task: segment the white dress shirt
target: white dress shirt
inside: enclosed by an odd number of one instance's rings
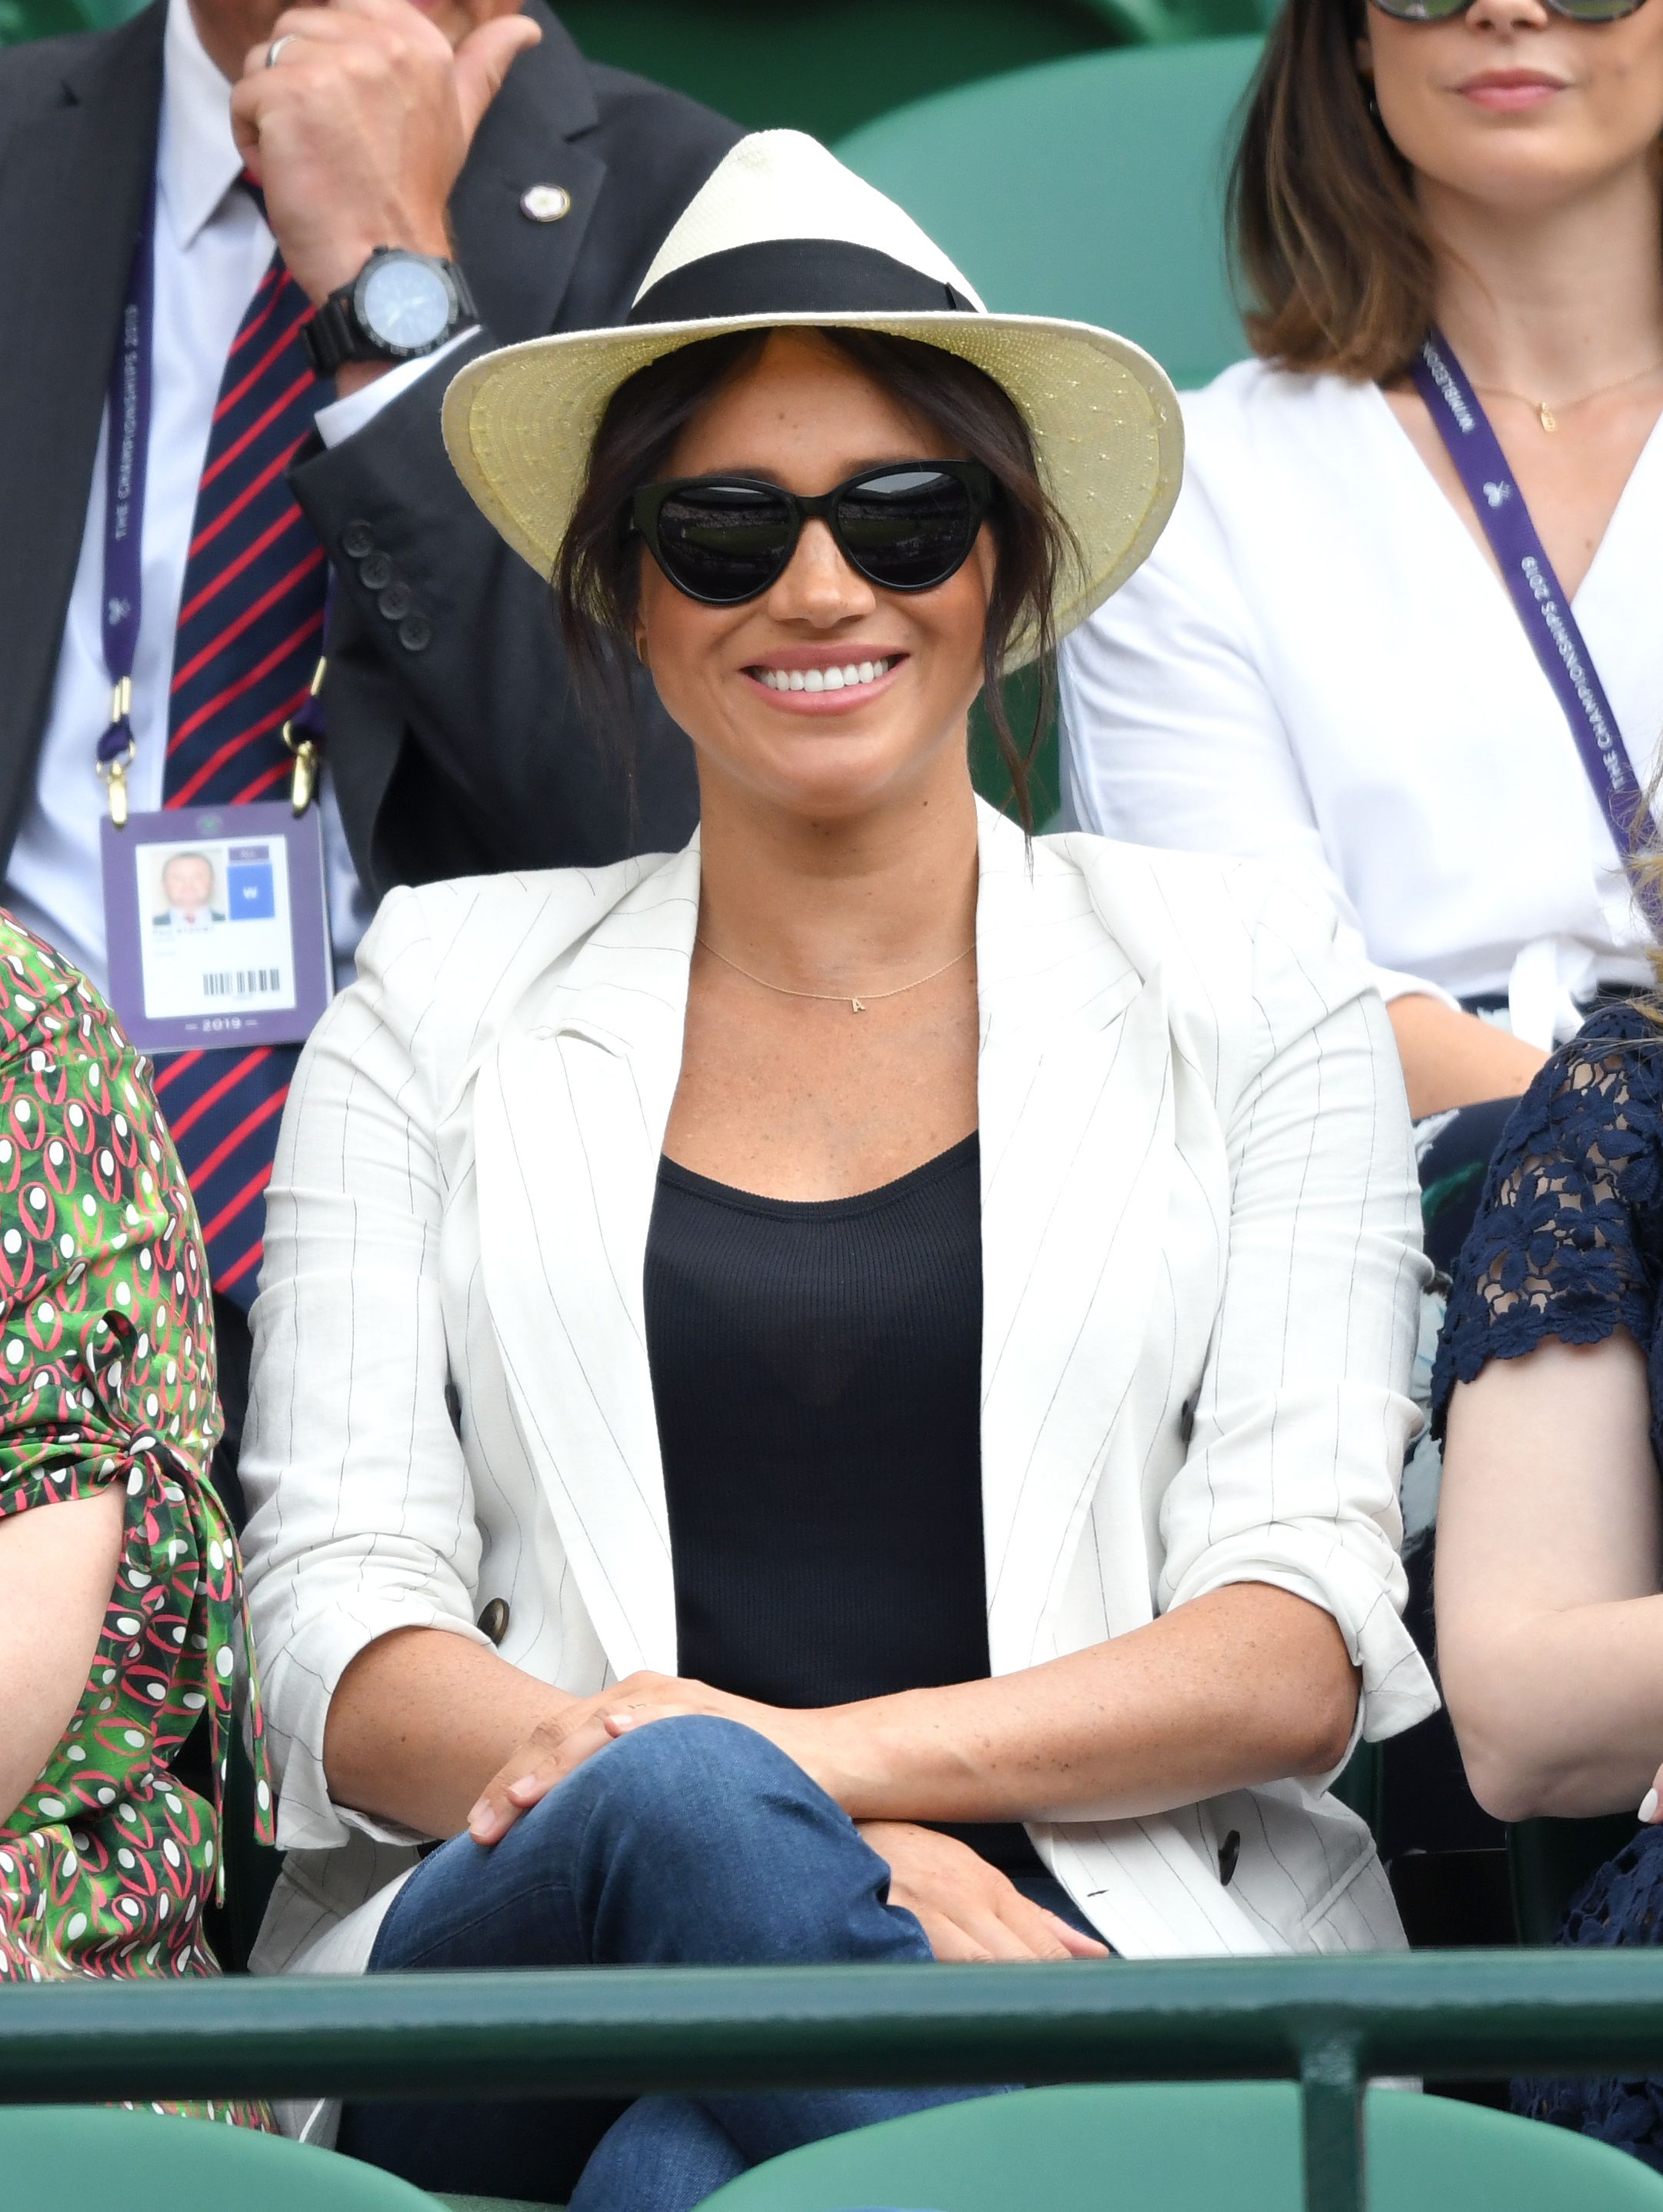
[[[1308,871],[1333,898],[1385,996],[1507,994],[1514,1030],[1543,1046],[1577,1025],[1577,1006],[1600,982],[1646,981],[1645,928],[1563,713],[1502,585],[1375,386],[1283,372],[1256,362],[1235,366],[1186,402],[1187,479],[1172,522],[1146,566],[1064,647],[1061,685],[1068,796],[1083,826],[1143,843],[1230,852]],[[1663,626],[1656,610],[1663,560],[1663,427],[1643,450],[1573,605],[1642,781],[1655,773],[1663,732]]]
[[[134,661],[131,724],[137,748],[127,777],[134,811],[161,805],[174,642],[192,519],[215,406],[229,348],[275,249],[271,234],[252,198],[235,186],[243,166],[230,131],[230,86],[203,49],[186,0],[172,0],[166,27],[157,166],[151,423],[142,542],[143,611]],[[101,630],[108,406],[88,489],[87,515],[34,787],[7,866],[3,901],[17,917],[103,987],[107,975],[99,836],[107,799],[94,769],[95,745],[109,721],[111,690]],[[351,861],[327,769],[319,793],[337,982],[350,980],[352,955],[372,911]],[[446,349],[390,371],[357,393],[321,409],[316,423],[326,444],[340,443],[443,357]]]

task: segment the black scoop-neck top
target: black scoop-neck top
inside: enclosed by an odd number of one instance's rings
[[[793,1202],[739,1191],[662,1159],[645,1261],[646,1337],[668,1503],[681,1673],[734,1693],[792,1709],[838,1704],[986,1676],[989,1671],[980,1483],[981,1262],[979,1146],[975,1134],[895,1182],[843,1200]],[[1020,1826],[954,1829],[996,1864],[1035,1872],[1040,1865]]]

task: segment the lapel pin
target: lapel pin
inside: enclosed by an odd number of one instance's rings
[[[539,223],[551,223],[561,220],[567,215],[573,204],[571,194],[564,187],[555,184],[543,183],[531,185],[521,196],[519,204],[521,211],[528,219]]]

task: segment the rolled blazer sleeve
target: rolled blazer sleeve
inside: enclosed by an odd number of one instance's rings
[[[447,1365],[437,1270],[441,1196],[434,1108],[416,1051],[423,1012],[432,1006],[434,960],[425,913],[434,895],[391,894],[359,953],[359,982],[337,1000],[306,1048],[295,1078],[270,1185],[263,1288],[253,1313],[254,1376],[240,1469],[252,1511],[246,1538],[247,1588],[279,1792],[278,1844],[284,1848],[332,1848],[357,1827],[384,1840],[409,1840],[404,1830],[331,1804],[322,1759],[330,1699],[349,1664],[371,1642],[397,1628],[438,1627],[485,1644],[473,1620],[480,1549],[469,1472],[446,1405]]]
[[[1384,1008],[1363,971],[1338,943],[1333,915],[1296,888],[1268,887],[1253,939],[1254,1042],[1226,1123],[1232,1191],[1224,1290],[1186,1460],[1164,1496],[1160,1518],[1165,1553],[1157,1597],[1163,1611],[1231,1583],[1264,1582],[1307,1599],[1334,1617],[1363,1680],[1357,1730],[1371,1741],[1398,1734],[1437,1706],[1436,1692],[1401,1619],[1405,1594],[1399,1489],[1402,1456],[1421,1419],[1408,1394],[1421,1294],[1431,1274],[1420,1249],[1418,1185],[1399,1064]]]

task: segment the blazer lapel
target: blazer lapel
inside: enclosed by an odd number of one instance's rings
[[[583,945],[538,1024],[505,1042],[478,1075],[476,1098],[480,1235],[487,1289],[512,1393],[586,1604],[615,1672],[676,1669],[675,1600],[663,1477],[646,1342],[643,1270],[659,1158],[680,1069],[689,976],[700,888],[697,841],[683,854],[647,871]]]
[[[487,327],[503,343],[543,336],[555,326],[607,172],[605,162],[574,140],[592,130],[599,118],[587,64],[561,25],[539,0],[531,0],[526,10],[543,27],[542,42],[518,58],[479,128],[452,198],[450,214],[458,252]],[[558,185],[571,195],[570,211],[552,223],[529,219],[520,207],[521,196],[533,185]]]
[[[0,350],[0,417],[9,426],[0,449],[0,853],[9,852],[27,798],[52,693],[64,617],[79,553],[118,324],[156,149],[166,0],[161,0],[120,31],[71,47],[51,100],[13,127],[0,161],[0,295],[8,305]]]
[[[981,1431],[990,1654],[995,1673],[1015,1671],[1051,1655],[1045,1638],[1137,1371],[1148,1311],[1148,1257],[1160,1246],[1174,1148],[1170,1046],[1159,976],[1143,976],[1103,927],[1080,872],[1042,846],[1029,858],[1017,831],[985,811],[977,938],[984,1035],[979,1074],[983,1184],[984,1352]],[[1126,1541],[1113,1547],[1126,1568],[1110,1611],[1128,1627],[1150,1617],[1145,1549],[1135,1485],[1123,1501]]]
[[[1124,1633],[1153,1617],[1139,1482],[1103,1479],[1119,1433],[1151,1435],[1164,1409],[1167,1378],[1144,1358],[1152,1261],[1161,1246],[1185,1113],[1159,970],[1141,970],[1108,930],[1078,869],[1042,846],[1029,858],[1011,827],[985,811],[977,939],[984,1035],[979,1077],[983,1185],[984,1325],[982,1454],[991,1668],[1011,1673],[1053,1656],[1050,1630],[1095,1499],[1109,1632]],[[1270,1943],[1217,1879],[1199,1807],[1142,1819],[1033,1827],[1035,1843],[1120,1954],[1163,1955],[1183,1929],[1195,1949],[1253,1956]]]

